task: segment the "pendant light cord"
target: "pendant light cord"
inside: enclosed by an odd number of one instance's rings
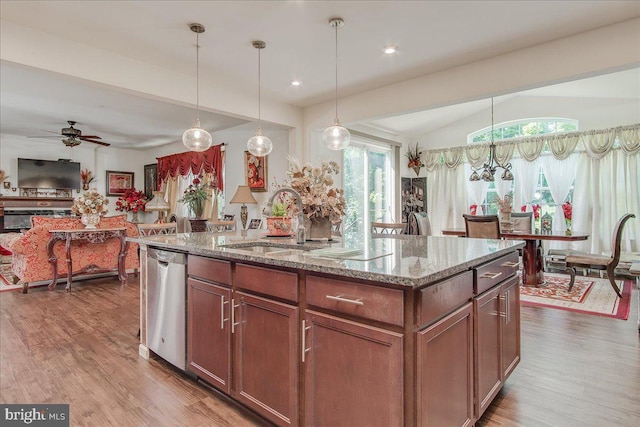
[[[335,97],[336,123],[338,120],[338,25],[336,25],[335,28]]]
[[[197,112],[197,117],[198,127],[200,126],[199,123],[199,47],[200,49],[199,42],[199,34],[200,33],[196,32],[196,46],[197,58],[196,62],[197,64],[196,71],[196,75],[197,79],[196,86]]]
[[[259,82],[258,89],[258,95],[259,103],[258,107],[259,107],[258,121],[259,129],[261,126],[261,52],[261,48],[258,49],[258,84]]]

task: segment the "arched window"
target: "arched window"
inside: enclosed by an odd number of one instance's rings
[[[494,140],[504,140],[518,137],[540,135],[561,132],[569,132],[578,130],[578,121],[573,119],[563,118],[530,118],[528,119],[522,119],[504,122],[499,124],[494,124]],[[491,126],[479,130],[468,135],[467,140],[469,144],[478,142],[482,143],[491,141]]]

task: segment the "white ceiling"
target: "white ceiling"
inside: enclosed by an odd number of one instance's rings
[[[0,6],[2,20],[41,31],[76,43],[80,43],[189,75],[194,73],[194,34],[187,28],[190,22],[201,22],[208,30],[200,36],[200,73],[235,86],[254,87],[257,83],[257,58],[251,40],[264,39],[268,46],[262,53],[262,97],[302,107],[333,99],[335,87],[335,43],[333,30],[328,26],[329,17],[343,17],[346,25],[339,31],[339,96],[345,96],[553,40],[640,16],[640,1],[308,1],[1,1]],[[83,80],[2,61],[0,65],[1,90],[1,133],[30,136],[58,130],[74,119],[85,134],[97,134],[112,145],[143,148],[177,141],[194,118],[193,109],[167,100],[160,100]],[[467,115],[486,107],[486,102],[470,104],[374,121],[367,124],[399,134],[420,134],[460,115]],[[203,111],[200,118],[212,132],[242,124],[245,120]],[[605,79],[592,86],[585,81],[566,88],[587,97],[590,90],[607,91],[619,83]],[[388,44],[399,45],[399,54],[392,56],[383,55],[382,47]],[[92,59],[79,57],[71,51],[60,54],[80,63]],[[301,79],[304,85],[294,88],[288,84],[293,79]],[[558,87],[547,89],[551,96],[560,96]],[[637,83],[637,73],[627,77]]]

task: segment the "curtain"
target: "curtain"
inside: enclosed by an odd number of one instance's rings
[[[222,171],[223,167],[223,153],[222,148],[224,144],[214,146],[203,152],[186,152],[158,158],[158,178],[161,183],[171,177],[182,176],[186,176],[190,173],[196,176],[206,173],[216,175],[218,182],[218,188],[223,192],[224,186]]]
[[[514,182],[514,212],[520,211],[520,206],[526,205],[526,212],[533,211],[532,206],[532,202],[534,199],[537,186],[540,165],[538,161],[527,161],[523,159],[514,159],[512,163],[513,164]]]
[[[443,165],[439,165],[428,175],[427,184],[428,188],[427,195],[428,202],[427,205],[430,217],[433,215],[431,223],[433,235],[441,235],[441,230],[447,228],[459,228],[464,227],[464,223],[462,215],[468,211],[466,184],[468,178],[465,174],[465,168],[460,165],[454,169],[450,169]]]
[[[577,156],[573,155],[564,160],[560,160],[551,156],[542,157],[542,165],[552,197],[556,206],[552,224],[552,227],[555,232],[565,232],[567,229],[563,212],[561,205],[567,197],[569,193],[576,174],[577,160]],[[550,241],[549,249],[560,248],[566,249],[569,245],[564,242]]]
[[[489,189],[490,183],[482,180],[478,181],[471,181],[467,179],[466,182],[469,204],[468,202],[468,206],[473,205],[473,204],[477,205],[479,210],[475,213],[482,216],[483,212],[480,207],[484,200],[486,196],[487,190]],[[468,177],[471,175],[472,170],[470,165],[466,164],[464,170],[465,176]]]

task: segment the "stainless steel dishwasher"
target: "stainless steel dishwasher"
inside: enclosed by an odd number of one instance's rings
[[[147,251],[147,327],[148,347],[159,356],[182,370],[186,369],[186,262],[186,254],[150,248]]]

